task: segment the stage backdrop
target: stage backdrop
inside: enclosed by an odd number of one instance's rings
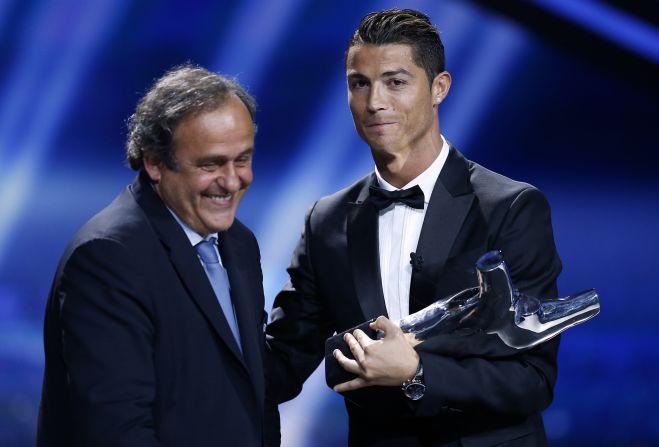
[[[552,206],[555,236],[564,267],[559,283],[562,295],[595,286],[601,294],[602,315],[564,335],[554,402],[543,416],[553,446],[659,446],[657,403],[659,399],[659,298],[656,286],[659,220],[658,118],[659,38],[656,1],[539,0],[522,2],[437,0],[337,1],[286,0],[240,1],[90,1],[4,0],[0,2],[0,445],[21,447],[33,444],[43,369],[42,326],[45,301],[60,254],[74,231],[132,180],[134,173],[124,166],[125,122],[143,91],[168,68],[190,61],[238,78],[259,100],[254,182],[238,214],[253,229],[261,245],[268,311],[285,278],[285,270],[309,205],[319,197],[347,185],[373,168],[368,148],[357,138],[347,106],[343,62],[345,45],[361,17],[372,10],[395,6],[425,10],[441,31],[454,86],[439,111],[443,134],[470,158],[508,176],[534,184],[545,192]],[[283,446],[345,446],[346,422],[342,401],[324,383],[317,371],[298,398],[282,406]]]

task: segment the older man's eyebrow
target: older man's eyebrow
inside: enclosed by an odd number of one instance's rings
[[[194,162],[195,165],[216,164],[221,164],[225,163],[229,159],[223,155],[206,155],[208,156],[203,156],[195,159]]]
[[[228,156],[222,155],[211,155],[207,156],[201,157],[195,160],[195,164],[197,165],[212,164],[216,164],[220,165],[225,163],[230,160]],[[237,155],[235,158],[240,158],[246,156],[251,156],[254,151],[253,147],[250,147]]]

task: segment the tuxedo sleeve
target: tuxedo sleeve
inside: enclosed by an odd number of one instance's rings
[[[269,349],[269,363],[267,369],[268,400],[279,403],[292,399],[301,391],[303,383],[318,366],[323,358],[325,340],[334,333],[332,319],[327,315],[327,311],[320,298],[321,292],[317,286],[316,275],[310,259],[311,218],[315,205],[307,213],[303,231],[288,269],[290,279],[274,300],[271,322],[267,327],[267,341]]]
[[[527,415],[542,411],[551,403],[557,374],[558,337],[531,349],[517,350],[507,346],[495,335],[480,333],[466,335],[450,334],[422,344],[417,348],[423,364],[426,394],[414,407],[415,416],[430,416],[446,412],[462,413]],[[556,251],[552,231],[549,206],[543,194],[535,188],[527,188],[519,193],[507,206],[500,228],[492,230],[491,249],[498,249],[502,251],[516,286],[524,293],[541,298],[553,298],[557,296],[556,279],[561,270],[561,263]]]
[[[63,269],[57,295],[60,317],[64,364],[68,375],[69,398],[72,404],[74,423],[79,429],[75,446],[159,446],[154,427],[153,408],[155,396],[154,345],[153,316],[135,258],[126,247],[113,240],[97,239],[79,246],[72,254]]]

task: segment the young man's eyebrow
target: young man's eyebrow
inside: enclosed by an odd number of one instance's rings
[[[382,74],[381,76],[389,77],[390,76],[394,76],[402,74],[404,75],[411,76],[411,73],[407,70],[403,68],[398,68],[400,69],[388,71],[383,73]]]
[[[400,69],[386,71],[381,74],[380,73],[380,77],[389,77],[403,75],[410,76],[411,78],[412,74],[409,71],[403,68],[398,68]],[[352,72],[347,75],[347,79],[369,79],[364,75],[357,72]]]

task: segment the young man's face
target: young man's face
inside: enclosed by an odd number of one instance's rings
[[[348,52],[346,69],[349,103],[356,129],[360,136],[371,148],[374,153],[383,152],[391,155],[408,153],[420,146],[426,144],[433,126],[437,126],[434,91],[429,84],[425,71],[414,62],[411,46],[404,44],[371,45],[365,44],[351,47]]]
[[[155,185],[156,190],[163,201],[184,222],[202,236],[226,230],[230,227],[234,220],[238,204],[252,181],[252,157],[255,133],[253,123],[246,107],[238,98],[232,95],[220,108],[184,118],[174,130],[173,139],[175,158],[177,167],[173,170],[167,168],[164,164],[145,155],[145,167]]]

